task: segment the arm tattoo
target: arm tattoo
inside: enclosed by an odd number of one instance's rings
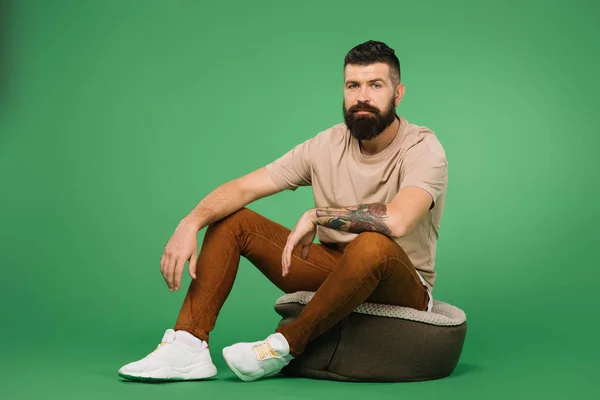
[[[371,204],[363,204],[355,206],[336,208],[329,207],[316,209],[317,224],[326,227],[352,233],[359,233],[367,231],[378,232],[387,235],[391,235],[391,230],[385,222],[388,218],[386,205],[382,203],[373,203]]]

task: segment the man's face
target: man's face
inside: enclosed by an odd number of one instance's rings
[[[395,107],[399,104],[403,91],[398,88],[392,84],[388,65],[384,63],[375,63],[368,65],[347,65],[344,72],[344,102],[343,109],[345,122],[353,136],[360,140],[367,140],[375,138],[385,130],[395,119]]]

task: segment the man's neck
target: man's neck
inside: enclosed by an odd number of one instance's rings
[[[381,134],[374,138],[369,140],[360,140],[360,145],[361,153],[367,155],[373,155],[378,153],[387,147],[393,140],[398,132],[400,122],[398,116],[394,120]]]

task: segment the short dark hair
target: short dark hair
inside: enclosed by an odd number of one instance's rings
[[[367,65],[379,62],[385,63],[389,66],[392,83],[396,85],[400,83],[400,79],[401,77],[399,60],[395,54],[395,51],[384,43],[379,41],[370,40],[352,48],[346,55],[344,61],[344,69],[348,64],[359,65]]]

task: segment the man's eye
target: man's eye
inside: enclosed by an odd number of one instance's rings
[[[357,87],[357,85],[355,84],[350,84],[349,83],[348,88],[352,89]]]
[[[376,83],[375,82],[372,86],[377,89],[381,88],[381,84]]]

